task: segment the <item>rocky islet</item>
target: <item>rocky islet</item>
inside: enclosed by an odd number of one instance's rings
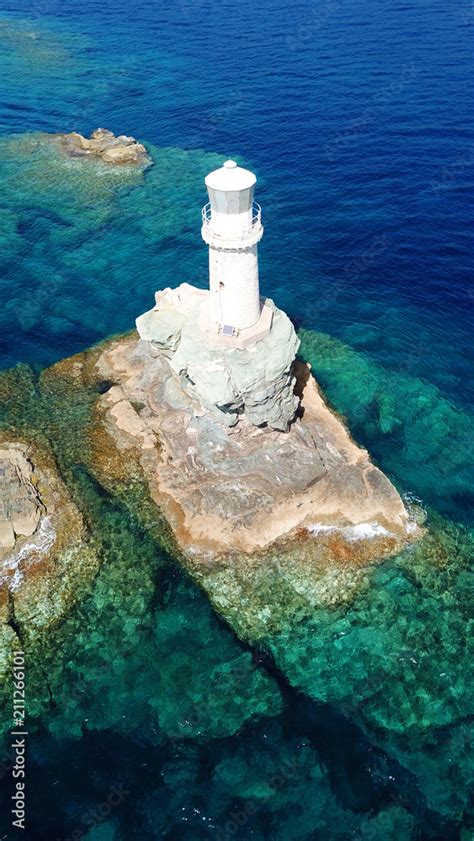
[[[107,129],[99,128],[92,132],[89,139],[77,132],[57,135],[56,139],[66,155],[72,158],[81,157],[93,157],[98,158],[107,164],[116,165],[150,165],[152,161],[144,145],[138,142],[134,137],[123,135],[116,136]]]

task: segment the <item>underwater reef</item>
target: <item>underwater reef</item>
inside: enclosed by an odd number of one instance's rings
[[[138,313],[149,305],[147,287],[152,290],[164,272],[174,271],[177,241],[187,256],[186,276],[199,275],[199,266],[205,263],[205,254],[195,247],[196,210],[201,204],[201,184],[206,173],[220,162],[220,156],[199,151],[157,147],[147,143],[147,150],[156,165],[110,165],[95,157],[69,158],[62,150],[56,136],[39,132],[0,137],[0,158],[2,162],[0,237],[0,290],[5,304],[0,314],[1,339],[4,367],[24,359],[24,343],[26,334],[37,351],[35,363],[44,366],[121,330],[129,329]],[[130,266],[134,266],[136,281],[131,295]]]
[[[0,376],[3,439],[27,441],[40,467],[48,456],[81,520],[82,545],[71,531],[75,550],[86,559],[79,588],[73,574],[62,579],[67,598],[60,613],[46,591],[40,598],[43,629],[40,635],[27,611],[3,616],[3,724],[8,728],[9,654],[15,634],[26,653],[29,672],[29,718],[61,740],[107,730],[152,746],[178,739],[180,756],[188,739],[204,742],[231,737],[253,721],[279,719],[288,685],[317,706],[325,705],[356,725],[372,745],[402,772],[397,804],[369,819],[361,837],[376,838],[374,826],[401,826],[407,840],[415,824],[411,812],[414,786],[428,815],[437,815],[449,830],[468,810],[471,726],[467,717],[472,685],[472,617],[468,616],[473,542],[471,531],[428,508],[424,537],[380,563],[369,565],[364,557],[349,558],[342,548],[329,565],[326,556],[313,559],[309,578],[306,542],[270,549],[263,564],[251,558],[224,567],[218,558],[204,565],[183,557],[164,516],[154,502],[131,450],[119,453],[102,422],[101,401],[112,383],[101,379],[97,363],[104,349],[100,346],[43,371],[39,376],[23,365]],[[296,769],[283,771],[290,779],[273,799],[274,756],[249,767],[249,758],[226,758],[216,764],[213,778],[231,812],[235,800],[276,811],[275,819],[299,786],[303,786],[306,805],[295,839],[319,826],[313,811],[337,809],[323,771],[316,771],[308,743]],[[185,757],[163,773],[173,787],[183,776],[192,780],[192,761]],[[139,807],[154,824],[165,792],[160,790]],[[347,366],[343,345],[314,333],[313,342],[326,342]],[[201,590],[207,593],[216,611],[237,634],[220,628],[215,642],[218,620]],[[354,817],[337,818],[341,840],[354,824]],[[273,669],[285,679],[275,681]],[[319,796],[310,795],[313,783]]]

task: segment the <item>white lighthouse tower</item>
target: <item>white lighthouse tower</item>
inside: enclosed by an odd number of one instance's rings
[[[155,307],[137,318],[136,325],[142,343],[147,343],[151,372],[163,371],[167,365],[171,374],[153,399],[188,409],[195,418],[207,417],[217,419],[227,430],[242,422],[286,432],[297,413],[299,398],[295,393],[293,365],[300,342],[288,316],[269,299],[260,299],[257,246],[263,234],[260,208],[253,199],[256,176],[229,159],[219,168],[204,178],[210,201],[202,210],[202,236],[209,248],[209,291],[185,282],[174,288],[161,289],[155,293]]]
[[[240,167],[232,160],[228,160],[218,169],[208,174],[205,179],[210,202],[202,210],[202,237],[209,247],[209,277],[210,291],[205,312],[206,330],[213,343],[245,346],[267,335],[271,329],[272,311],[260,298],[257,245],[263,235],[260,207],[253,199],[256,176],[250,171]]]

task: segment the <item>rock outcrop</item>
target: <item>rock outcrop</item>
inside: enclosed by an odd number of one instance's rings
[[[151,160],[148,155],[146,148],[133,137],[124,135],[116,136],[111,132],[101,127],[92,132],[91,138],[86,138],[78,132],[74,132],[58,136],[61,146],[68,156],[75,158],[91,156],[100,158],[104,163],[119,165],[150,164]]]
[[[0,604],[4,609],[3,621],[12,621],[16,631],[20,630],[23,642],[56,622],[74,601],[81,588],[81,582],[93,576],[97,569],[97,559],[90,545],[83,519],[57,469],[53,456],[46,444],[40,448],[24,440],[8,440],[0,438],[0,580]]]
[[[140,337],[149,344],[152,354],[161,355],[169,361],[170,368],[178,376],[179,390],[201,404],[224,426],[234,426],[243,417],[255,426],[265,426],[285,432],[293,420],[298,406],[298,400],[294,392],[295,380],[292,367],[300,343],[290,319],[268,299],[265,303],[273,312],[271,333],[249,347],[224,346],[225,338],[217,345],[213,344],[213,337],[206,334],[205,311],[208,293],[184,283],[177,288],[156,292],[156,306],[137,319],[137,327]]]
[[[33,467],[26,457],[26,448],[20,444],[5,444],[0,446],[0,561],[14,548],[16,542],[22,538],[30,537],[36,531],[41,517],[42,505],[32,480],[33,476]]]
[[[154,344],[133,339],[113,341],[97,360],[101,380],[111,385],[99,399],[100,424],[107,430],[111,449],[117,448],[128,463],[138,462],[153,499],[164,512],[182,549],[191,557],[213,557],[243,553],[258,553],[287,538],[302,539],[319,548],[336,535],[349,546],[357,544],[357,553],[369,558],[392,551],[414,535],[416,530],[401,499],[389,480],[371,463],[368,454],[351,440],[340,420],[328,409],[307,367],[300,362],[295,371],[298,375],[297,391],[302,411],[288,432],[253,425],[244,412],[231,428],[222,423],[214,406],[205,407],[173,365],[176,354],[169,359]],[[97,463],[100,481],[108,482]]]
[[[151,340],[139,339],[136,332],[65,360],[42,373],[38,390],[23,371],[4,378],[3,389],[7,424],[0,437],[0,621],[5,642],[0,667],[8,671],[8,649],[16,641],[34,651],[89,587],[100,567],[102,549],[89,508],[89,483],[95,482],[182,563],[206,591],[219,612],[228,619],[243,637],[258,637],[309,606],[349,602],[362,585],[368,565],[416,538],[420,532],[393,486],[349,436],[339,418],[327,407],[305,363],[291,364],[298,345],[290,321],[274,307],[272,335],[279,340],[261,354],[253,348],[213,348],[211,354],[198,345],[199,324],[173,307],[159,311],[150,324]],[[270,412],[269,423],[259,425],[261,405]],[[280,419],[293,417],[288,432]],[[267,394],[259,407],[258,394]],[[214,383],[220,397],[214,400]]]

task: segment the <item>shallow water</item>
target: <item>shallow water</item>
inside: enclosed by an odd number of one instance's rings
[[[6,3],[0,21],[2,95],[0,103],[1,366],[25,362],[36,370],[109,335],[130,328],[136,315],[150,306],[155,289],[185,281],[206,285],[207,255],[198,235],[205,173],[229,155],[256,169],[266,229],[261,248],[262,289],[288,311],[301,329],[302,349],[334,406],[402,492],[415,495],[430,511],[433,541],[381,567],[348,612],[319,610],[253,646],[239,641],[161,546],[78,465],[73,414],[35,398],[23,413],[27,423],[64,430],[57,455],[101,541],[104,564],[90,594],[60,630],[57,653],[43,666],[49,682],[34,671],[29,766],[31,791],[29,838],[69,838],[76,829],[91,841],[115,839],[317,839],[467,839],[470,822],[466,795],[472,772],[467,721],[470,654],[467,634],[472,522],[472,289],[469,285],[472,245],[468,198],[474,158],[469,92],[473,14],[469,3],[328,0],[316,6],[304,0],[288,8],[278,0],[258,4],[187,0],[161,6],[37,1]],[[121,171],[119,178],[98,163],[79,170],[38,133],[77,129],[86,133],[99,125],[135,135],[149,146],[156,164],[145,173]],[[1,830],[9,838],[8,777],[3,779]],[[127,793],[113,809],[96,811],[122,783]],[[1,407],[4,424],[13,409]]]

